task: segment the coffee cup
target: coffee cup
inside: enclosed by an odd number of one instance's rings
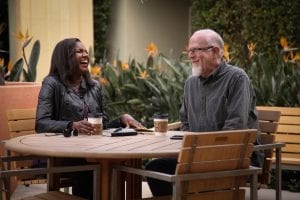
[[[90,115],[88,117],[88,122],[89,122],[93,125],[94,129],[93,134],[96,135],[102,135],[103,127],[102,117],[102,113],[96,113],[98,114]]]
[[[168,129],[168,114],[156,114],[153,116],[154,124],[154,130],[155,132],[166,133]]]

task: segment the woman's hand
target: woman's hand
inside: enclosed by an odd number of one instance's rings
[[[120,116],[121,122],[126,125],[126,127],[142,128],[145,128],[141,123],[134,119],[131,115],[127,114],[124,114]]]
[[[76,129],[79,133],[84,134],[90,135],[93,134],[94,130],[94,128],[92,124],[85,120],[83,120],[81,121],[73,122],[72,127],[72,129]]]

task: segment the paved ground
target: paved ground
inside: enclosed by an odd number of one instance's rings
[[[33,184],[35,185],[31,185],[28,187],[21,185],[18,186],[11,199],[11,200],[15,200],[19,199],[23,197],[31,196],[36,194],[41,193],[46,191],[46,185],[44,184]],[[275,190],[271,189],[261,189],[259,190],[258,199],[261,200],[275,200]],[[283,191],[282,196],[282,200],[300,200],[300,193],[295,193],[287,191]],[[151,197],[151,193],[147,184],[148,183],[143,183],[143,196],[144,198],[149,197]],[[246,196],[246,200],[249,200],[249,188],[246,188],[247,191]]]

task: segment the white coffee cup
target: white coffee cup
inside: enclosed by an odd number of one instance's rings
[[[154,124],[154,131],[157,132],[162,133],[166,133],[168,129],[168,114],[156,114],[153,116]]]

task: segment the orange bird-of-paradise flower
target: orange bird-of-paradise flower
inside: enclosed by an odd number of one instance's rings
[[[229,47],[228,44],[224,44],[224,59],[228,62],[230,61],[229,50],[228,52]]]
[[[295,56],[293,57],[293,61],[300,61],[300,52],[297,52]]]
[[[101,67],[97,65],[96,65],[92,67],[91,70],[91,74],[94,75],[99,75],[101,72]]]
[[[28,40],[29,36],[28,29],[25,34],[24,32],[24,34],[20,31],[16,34],[16,38],[24,42],[27,40]]]
[[[141,75],[138,77],[142,79],[146,79],[150,76],[149,75],[146,70],[142,71],[138,74]]]
[[[99,80],[100,84],[103,85],[108,85],[109,83],[109,82],[106,78],[100,77]]]
[[[287,59],[286,60],[284,56],[284,60],[286,61],[287,63],[287,61],[294,62],[300,61],[300,52],[298,52],[295,54],[291,51]]]
[[[128,63],[122,63],[121,68],[123,71],[127,71],[129,68],[129,67]]]
[[[280,43],[282,47],[284,50],[289,49],[287,39],[285,37],[281,37],[280,39]]]
[[[0,58],[0,66],[2,66],[3,68],[4,64],[4,58]]]
[[[154,56],[157,54],[158,50],[157,51],[157,47],[152,41],[146,48],[145,50],[148,51],[148,55],[153,57]]]
[[[255,53],[256,44],[251,42],[251,44],[250,42],[247,46],[249,51],[249,57],[251,58]]]

